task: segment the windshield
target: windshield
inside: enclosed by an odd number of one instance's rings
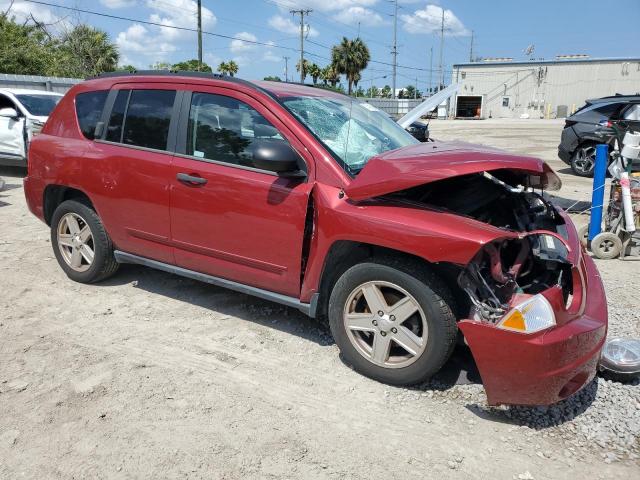
[[[282,100],[283,104],[326,146],[349,174],[356,175],[371,158],[383,152],[419,142],[379,109],[356,99],[329,97],[289,97]]]
[[[49,116],[54,107],[55,107],[62,97],[57,95],[19,94],[15,96],[31,115],[38,116]]]

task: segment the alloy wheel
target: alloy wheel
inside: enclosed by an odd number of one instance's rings
[[[595,155],[596,151],[594,146],[585,146],[578,149],[575,154],[574,165],[576,169],[580,172],[584,174],[590,174],[594,168],[595,160]]]
[[[69,267],[78,272],[83,272],[88,270],[93,263],[95,255],[95,248],[92,233],[87,223],[82,217],[75,213],[68,213],[60,218],[57,229],[57,243],[63,259]]]
[[[347,298],[343,314],[344,327],[351,343],[362,356],[376,365],[387,368],[401,368],[413,364],[425,351],[428,335],[428,326],[424,312],[414,297],[405,290],[393,283],[381,281],[371,281],[356,287]]]

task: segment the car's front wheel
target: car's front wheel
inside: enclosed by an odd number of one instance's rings
[[[596,150],[594,144],[587,143],[582,145],[576,149],[571,159],[571,170],[577,175],[583,177],[592,177],[594,172]]]
[[[70,279],[83,283],[93,283],[106,279],[117,271],[119,265],[114,258],[112,242],[96,212],[88,205],[83,202],[75,200],[68,200],[61,203],[54,212],[51,222],[51,241],[57,261]]]
[[[357,371],[371,378],[393,385],[410,385],[424,381],[437,372],[449,357],[454,347],[457,329],[450,295],[441,280],[431,272],[411,262],[391,261],[380,263],[362,263],[348,269],[335,284],[329,302],[329,320],[332,333],[345,361]]]

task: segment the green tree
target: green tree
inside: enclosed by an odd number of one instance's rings
[[[355,92],[355,96],[358,97],[364,97],[366,96],[366,92],[365,91],[362,87],[358,87]]]
[[[366,95],[371,98],[374,98],[380,95],[380,93],[379,89],[375,86],[372,86],[368,89],[367,90]]]
[[[328,65],[322,69],[321,76],[324,85],[330,84],[334,89],[339,81],[339,75],[333,65]]]
[[[0,66],[2,73],[34,75],[47,75],[51,66],[54,47],[53,43],[44,30],[34,25],[18,24],[14,21],[14,17],[10,17],[8,12],[0,13]]]
[[[303,81],[310,72],[309,71],[311,64],[308,60],[304,59],[303,64],[303,70],[302,75]],[[300,72],[300,61],[298,61],[296,65],[296,71]]]
[[[200,62],[196,59],[189,60],[177,63],[172,66],[172,70],[185,71],[195,71],[208,72],[212,72],[212,68],[204,62],[200,66]]]
[[[381,97],[384,98],[391,98],[392,94],[390,85],[386,85],[382,88],[381,93]]]
[[[348,84],[348,94],[352,93],[353,85],[357,83],[360,78],[360,72],[366,68],[370,59],[370,53],[368,48],[364,42],[359,38],[352,40],[343,37],[340,44],[333,46],[332,51],[332,64],[338,74],[345,74]]]
[[[223,75],[228,75],[232,77],[238,72],[239,68],[236,62],[232,60],[226,62],[221,62],[216,70]]]
[[[280,77],[278,76],[267,76],[262,79],[266,81],[271,81],[280,82],[282,81]]]
[[[315,63],[311,63],[308,67],[308,73],[312,78],[314,86],[315,85],[317,85],[318,80],[321,76],[322,72],[322,69],[316,64]]]
[[[56,42],[56,46],[54,64],[51,68],[51,73],[55,75],[74,77],[96,76],[102,73],[116,70],[119,57],[117,46],[110,41],[108,34],[104,31],[85,24],[74,26],[70,31],[64,32]]]
[[[126,65],[124,65],[117,67],[118,72],[119,71],[124,71],[133,72],[137,71],[137,68],[135,66],[128,64]]]

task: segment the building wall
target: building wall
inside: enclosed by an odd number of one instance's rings
[[[83,81],[82,79],[25,75],[4,74],[0,74],[0,88],[14,88],[39,90],[56,92],[61,93],[65,93],[74,85]]]
[[[516,118],[527,115],[531,118],[553,118],[567,116],[585,104],[585,100],[619,93],[632,94],[640,92],[640,59],[632,60],[594,60],[539,62],[481,63],[454,65],[452,81],[461,83],[457,96],[482,96],[482,118]],[[456,115],[456,99],[451,103],[450,116]],[[503,101],[508,102],[508,106],[503,106]]]

